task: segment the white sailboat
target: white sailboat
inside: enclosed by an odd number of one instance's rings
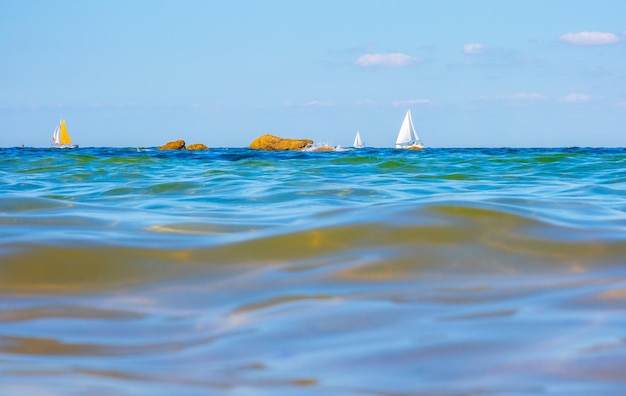
[[[354,141],[353,146],[355,148],[363,148],[364,146],[359,131],[357,131]]]
[[[410,108],[406,113],[397,138],[395,147],[398,148],[410,149],[419,150],[423,149],[424,147],[417,134],[414,126],[412,120]]]
[[[53,133],[52,140],[53,140],[52,147],[55,148],[70,148],[70,149],[79,147],[78,145],[73,143],[71,139],[67,130],[66,124],[64,119],[62,119],[55,129]]]

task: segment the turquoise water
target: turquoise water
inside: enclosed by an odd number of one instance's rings
[[[620,395],[626,392],[626,149],[427,149],[421,152],[369,148],[337,152],[261,152],[244,149],[213,149],[207,152],[163,152],[152,149],[82,148],[75,150],[0,149],[0,395],[533,395]]]

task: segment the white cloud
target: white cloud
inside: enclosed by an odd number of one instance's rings
[[[576,45],[604,45],[617,43],[620,40],[618,36],[612,33],[598,32],[592,32],[584,31],[586,32],[570,33],[564,34],[560,36],[560,41]]]
[[[431,100],[427,99],[409,99],[411,100],[394,101],[392,102],[392,106],[408,106],[422,104],[430,104],[434,103]]]
[[[363,100],[355,103],[354,105],[358,107],[363,106],[377,106],[378,104],[378,102],[377,101],[369,100]]]
[[[544,96],[538,93],[517,93],[515,94],[499,96],[483,97],[478,98],[482,100],[493,101],[512,101],[510,100],[529,101],[542,100],[546,99]]]
[[[302,108],[309,107],[332,107],[337,105],[331,102],[330,102],[315,100],[310,100],[312,101],[297,103],[290,101],[284,102],[283,105],[285,107],[293,107],[298,108],[298,107]]]
[[[483,44],[475,43],[469,43],[471,44],[467,44],[463,47],[463,51],[467,54],[480,54],[484,53],[486,48]]]
[[[562,101],[570,103],[583,102],[585,102],[591,99],[591,97],[587,95],[579,93],[571,93],[562,97]]]
[[[355,62],[357,65],[365,67],[370,66],[404,66],[415,62],[417,58],[401,53],[386,53],[384,54],[365,54],[358,58]]]
[[[304,107],[329,107],[333,106],[333,103],[315,100],[311,101],[310,101],[303,104]]]
[[[541,100],[545,99],[543,95],[536,93],[518,93],[510,96],[510,99],[523,100]]]

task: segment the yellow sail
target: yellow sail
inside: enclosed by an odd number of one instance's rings
[[[64,120],[61,120],[60,129],[60,144],[63,145],[68,144],[72,144],[72,142],[67,130],[66,124]]]

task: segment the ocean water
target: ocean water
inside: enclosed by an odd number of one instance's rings
[[[205,152],[164,152],[153,149],[85,148],[69,150],[0,148],[0,395],[608,395],[626,395],[626,149],[427,149],[421,152],[369,148],[336,152],[263,152],[244,149],[215,149]]]

